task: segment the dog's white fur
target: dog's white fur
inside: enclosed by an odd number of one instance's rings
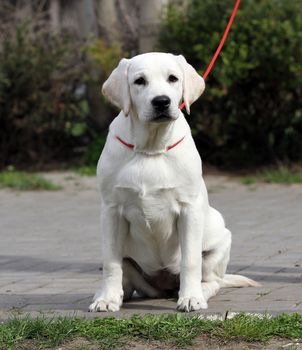
[[[180,274],[180,284],[177,308],[183,311],[190,311],[207,308],[207,300],[218,292],[219,288],[225,286],[255,286],[257,283],[245,277],[225,274],[231,248],[231,232],[226,228],[221,213],[209,206],[207,192],[202,176],[201,160],[191,135],[190,129],[179,107],[182,99],[189,114],[191,104],[202,94],[205,87],[204,81],[182,56],[162,53],[150,53],[137,56],[131,59],[122,59],[103,86],[103,93],[113,103],[123,109],[110,126],[109,134],[98,164],[97,170],[101,193],[101,224],[103,255],[103,277],[102,288],[95,295],[89,311],[118,311],[122,303],[125,292],[131,296],[134,289],[152,298],[159,295],[158,290],[149,284],[137,270],[122,258],[131,257],[147,275],[151,276],[164,269],[174,274]],[[162,95],[168,96],[172,101],[168,111],[170,119],[155,123],[152,99]],[[135,146],[132,151],[117,140],[116,135]],[[185,139],[170,151],[166,148],[182,138]],[[138,78],[143,78],[146,84],[137,84]],[[178,81],[168,81],[172,74]],[[202,252],[206,252],[203,259]]]

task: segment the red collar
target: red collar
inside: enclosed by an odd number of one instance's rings
[[[116,136],[116,139],[121,143],[130,149],[133,149],[134,147],[134,145],[126,142],[118,136]],[[182,137],[182,138],[173,144],[169,146],[167,146],[166,151],[168,151],[175,147],[184,140],[185,136]]]

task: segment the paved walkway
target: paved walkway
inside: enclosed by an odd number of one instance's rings
[[[68,173],[47,175],[52,179],[63,184],[65,190],[54,192],[18,192],[7,190],[0,190],[0,319],[6,319],[12,312],[38,314],[42,312],[54,314],[96,316],[86,312],[93,294],[100,284],[100,238],[98,226],[98,197],[94,178],[84,178]],[[273,312],[302,312],[302,186],[295,185],[291,186],[261,185],[251,188],[222,176],[209,176],[206,180],[210,195],[211,204],[222,212],[229,227],[233,233],[233,242],[229,272],[240,273],[255,279],[263,284],[262,288],[223,289],[217,296],[210,300],[207,313],[223,313],[230,311]],[[135,300],[124,305],[119,315],[128,316],[133,313],[175,312],[175,300]]]

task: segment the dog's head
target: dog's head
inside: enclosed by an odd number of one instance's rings
[[[204,90],[205,86],[204,80],[186,60],[183,56],[176,56],[171,54],[161,53],[148,53],[136,56],[131,59],[122,59],[117,67],[105,82],[102,89],[103,94],[114,104],[123,110],[126,117],[132,110],[142,122],[168,122],[177,119],[179,115],[179,106],[183,100],[188,114],[190,113],[190,105],[201,95]]]

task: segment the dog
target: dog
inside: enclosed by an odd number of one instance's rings
[[[218,292],[221,287],[258,286],[257,282],[243,276],[226,274],[231,245],[231,232],[226,228],[222,215],[209,205],[207,191],[202,175],[202,163],[191,134],[189,126],[179,107],[183,100],[188,115],[192,103],[198,99],[205,89],[204,80],[186,60],[182,55],[153,52],[139,55],[129,59],[122,59],[103,85],[102,92],[121,111],[111,124],[106,142],[98,163],[97,172],[101,196],[101,225],[103,256],[103,278],[101,288],[95,295],[89,311],[119,311],[123,301],[131,298],[134,292],[141,296],[155,298],[178,293],[177,310],[189,312],[207,308],[207,301]]]

